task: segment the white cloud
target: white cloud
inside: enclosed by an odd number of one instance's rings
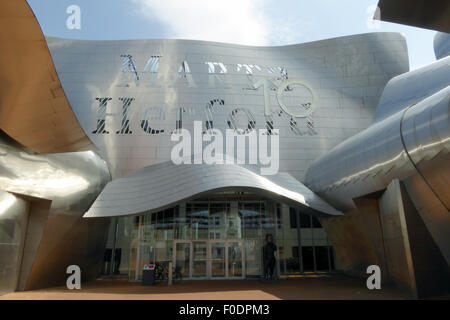
[[[280,45],[295,44],[307,41],[312,41],[317,39],[310,38],[311,30],[313,30],[314,25],[312,20],[303,18],[301,19],[295,14],[293,15],[288,15],[284,16],[282,20],[280,18],[276,21],[271,21],[271,25],[269,37],[269,41],[270,45]]]
[[[169,38],[204,40],[222,42],[235,43],[249,45],[269,45],[273,37],[270,33],[270,17],[265,13],[264,8],[265,0],[227,0],[223,1],[215,0],[132,0],[138,7],[139,13],[150,19],[156,19],[167,27],[167,34]]]

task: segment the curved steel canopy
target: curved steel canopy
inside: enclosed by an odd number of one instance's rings
[[[96,148],[85,134],[78,122],[71,108],[63,90],[57,74],[44,37],[38,22],[27,2],[23,0],[15,0],[13,1],[0,1],[0,128],[16,141],[38,153],[48,153],[95,150]]]
[[[392,79],[383,91],[373,124],[366,129],[336,146],[327,153],[316,159],[310,166],[305,175],[305,184],[324,199],[339,209],[345,212],[354,208],[353,199],[382,190],[394,179],[403,180],[418,172],[448,212],[450,204],[450,192],[448,187],[450,180],[450,80],[448,76],[450,70],[450,56],[423,67]]]
[[[220,165],[188,164],[176,165],[171,162],[164,162],[143,168],[129,175],[110,182],[104,189],[84,217],[107,217],[133,215],[161,209],[198,196],[228,190],[240,190],[245,191],[258,190],[258,193],[285,202],[294,206],[300,206],[310,213],[318,215],[342,215],[342,213],[334,209],[301,183],[285,172],[270,176],[262,176],[258,174],[259,170],[256,166],[232,165],[228,164]]]

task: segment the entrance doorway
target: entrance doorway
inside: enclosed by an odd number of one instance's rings
[[[173,258],[174,264],[183,277],[183,279],[241,279],[245,277],[244,248],[242,240],[174,240]]]

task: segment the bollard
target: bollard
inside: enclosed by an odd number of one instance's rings
[[[171,286],[172,284],[172,272],[173,274],[172,262],[169,262],[168,273],[168,285]]]

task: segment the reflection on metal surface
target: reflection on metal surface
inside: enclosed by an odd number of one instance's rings
[[[71,203],[76,204],[89,194],[93,194],[100,191],[105,180],[109,179],[109,173],[105,162],[97,156],[94,152],[90,151],[75,153],[53,154],[43,156],[39,155],[32,155],[23,151],[19,151],[7,145],[0,144],[0,150],[6,154],[0,157],[0,189],[19,194],[52,200],[54,206],[69,206]]]
[[[18,282],[20,271],[24,237],[27,225],[28,213],[28,205],[26,201],[12,194],[0,190],[0,295],[15,290]]]
[[[107,217],[140,214],[176,204],[181,201],[200,195],[219,191],[232,190],[256,190],[269,196],[281,199],[319,215],[340,215],[341,213],[330,206],[307,188],[288,174],[280,174],[265,177],[258,174],[259,168],[251,166],[233,165],[176,165],[171,162],[167,162],[150,166],[137,171],[127,176],[114,180],[108,184],[84,217]]]
[[[100,158],[92,151],[72,153],[41,155],[33,155],[6,144],[0,140],[0,189],[14,194],[17,198],[30,204],[29,224],[27,236],[23,234],[19,239],[25,243],[20,283],[14,279],[13,289],[25,290],[59,284],[66,278],[65,270],[68,265],[75,264],[81,266],[86,279],[96,276],[101,260],[108,221],[87,221],[81,217],[92,203],[110,178],[109,171],[105,161]],[[7,233],[2,228],[4,221],[9,219],[4,210],[8,211],[9,201],[2,201],[0,205],[0,239]],[[0,260],[9,256],[0,252]],[[39,204],[40,199],[44,200],[44,205]]]
[[[3,23],[0,29],[0,41],[2,45],[0,52],[1,91],[0,98],[0,128],[17,141],[36,152],[41,153],[80,151],[85,150],[95,150],[95,147],[83,131],[78,122],[68,102],[56,72],[44,37],[35,16],[25,0],[0,1],[0,16]]]
[[[334,148],[327,155],[320,158],[312,164],[306,175],[306,184],[317,193],[330,201],[342,210],[348,210],[353,207],[352,199],[364,195],[384,189],[392,179],[397,178],[402,180],[415,173],[422,162],[432,161],[438,154],[447,157],[450,149],[450,121],[449,117],[450,99],[450,86],[428,98],[379,122]],[[445,188],[439,190],[440,197],[447,207],[450,196]],[[441,173],[446,185],[450,185],[449,172],[445,170]],[[434,181],[430,181],[431,187]]]
[[[374,123],[370,127],[335,147],[329,152],[312,163],[306,175],[305,184],[320,196],[339,209],[345,212],[355,209],[355,198],[366,196],[385,189],[394,178],[405,182],[406,189],[423,222],[446,261],[450,264],[450,242],[448,236],[450,228],[450,152],[450,57],[446,57],[422,68],[397,77],[390,81],[383,93]],[[431,244],[426,250],[434,250]]]
[[[445,57],[450,55],[450,33],[437,32],[434,38],[434,48],[436,59],[441,59]]]
[[[280,130],[280,172],[287,172],[300,181],[311,162],[337,144],[366,128],[371,123],[381,92],[389,79],[408,70],[408,56],[404,37],[395,33],[370,33],[281,47],[256,47],[190,40],[136,40],[114,41],[84,41],[46,37],[59,76],[72,107],[84,130],[99,148],[101,156],[110,164],[113,178],[118,178],[147,166],[170,160],[170,152],[175,143],[170,140],[171,133],[182,128],[192,131],[194,121],[201,121],[204,134],[216,129],[223,131],[230,128],[245,134],[257,129]]]
[[[405,73],[394,78],[387,84],[380,99],[379,105],[375,113],[374,122],[382,120],[406,108],[419,102],[425,98],[445,88],[450,85],[450,57],[448,57],[430,64],[421,68],[416,69],[410,72]]]

